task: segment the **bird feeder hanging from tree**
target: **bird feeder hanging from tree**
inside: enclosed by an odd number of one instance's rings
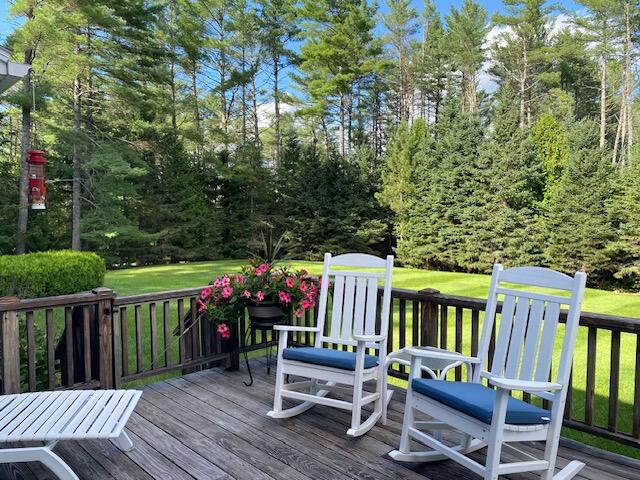
[[[32,149],[27,151],[28,155],[27,161],[29,181],[28,186],[29,190],[28,195],[30,205],[32,210],[42,210],[46,209],[46,185],[45,166],[47,162],[46,158],[44,156],[44,151],[35,149]]]

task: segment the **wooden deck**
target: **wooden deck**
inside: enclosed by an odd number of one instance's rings
[[[245,372],[226,372],[221,369],[209,370],[148,385],[138,406],[128,425],[128,431],[136,447],[133,451],[122,453],[110,442],[61,442],[56,449],[82,479],[95,480],[105,479],[132,480],[159,479],[265,479],[301,480],[316,479],[474,479],[479,477],[449,461],[424,465],[406,465],[395,463],[385,455],[397,445],[402,417],[402,394],[397,392],[391,405],[390,422],[386,427],[376,426],[369,434],[357,439],[347,438],[345,433],[350,419],[348,413],[320,406],[294,419],[276,421],[265,416],[272,403],[274,373],[269,378],[259,360],[253,360],[255,384],[251,387],[244,386]],[[595,480],[629,479],[640,480],[640,462],[564,442],[560,452],[559,465],[563,466],[570,459],[580,459],[588,463],[580,478]],[[38,464],[0,465],[0,479],[55,479],[52,474]],[[540,478],[532,475],[514,475],[507,478],[519,479]],[[528,449],[537,450],[541,446],[529,444]]]

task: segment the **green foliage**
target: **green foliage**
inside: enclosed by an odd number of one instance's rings
[[[335,155],[326,158],[314,146],[302,146],[295,140],[290,140],[285,149],[281,166],[278,171],[277,182],[281,197],[276,207],[280,211],[288,213],[281,220],[282,229],[287,231],[290,254],[296,258],[319,259],[328,251],[337,254],[353,251],[372,252],[379,251],[387,235],[387,226],[373,197],[375,187],[367,182],[368,177],[362,171],[359,164]]]
[[[618,235],[609,247],[612,252],[611,257],[614,263],[615,277],[624,287],[636,289],[640,288],[640,184],[638,180],[640,176],[640,158],[637,148],[629,163],[617,172],[616,179],[619,187],[610,204],[611,215],[617,227]]]
[[[396,217],[396,226],[395,233],[399,241],[403,241],[407,220],[406,215],[414,188],[414,173],[416,166],[416,161],[426,147],[425,142],[429,141],[426,124],[423,120],[418,120],[409,127],[404,123],[399,125],[393,137],[389,143],[383,159],[384,164],[381,175],[381,190],[375,196],[381,204],[389,207]]]
[[[0,256],[0,296],[16,296],[20,298],[28,298],[70,294],[93,289],[103,284],[106,270],[104,261],[95,253],[64,251],[49,251],[15,256]]]
[[[569,148],[567,135],[561,123],[550,113],[544,113],[540,117],[532,129],[531,136],[535,151],[541,161],[545,177],[545,182],[544,195],[547,202],[553,201],[565,168],[568,162]]]
[[[421,267],[433,267],[457,270],[483,271],[490,267],[494,259],[493,246],[482,241],[483,229],[491,220],[495,203],[491,201],[488,172],[480,151],[484,136],[483,128],[477,118],[460,112],[459,102],[452,100],[446,104],[434,132],[436,141],[416,162],[415,185],[408,213],[408,227],[405,239],[398,243],[397,252],[400,259],[409,265]]]
[[[612,275],[611,266],[611,253],[607,246],[616,239],[616,231],[609,213],[608,206],[614,179],[614,171],[609,160],[600,149],[598,142],[597,128],[592,122],[582,121],[575,124],[569,133],[572,142],[570,146],[568,163],[561,179],[555,199],[549,207],[549,214],[545,225],[549,246],[547,252],[548,261],[552,267],[567,272],[584,271],[590,274],[592,282],[604,280]]]

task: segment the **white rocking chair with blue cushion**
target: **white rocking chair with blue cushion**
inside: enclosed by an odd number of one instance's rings
[[[360,436],[370,430],[380,418],[386,424],[386,408],[392,392],[387,392],[385,363],[387,348],[387,333],[389,325],[393,256],[384,259],[365,254],[346,254],[333,257],[328,252],[325,256],[316,327],[275,326],[280,331],[275,393],[273,410],[267,414],[274,418],[288,418],[299,414],[318,404],[344,409],[352,412],[351,428],[346,433],[351,436]],[[315,333],[315,347],[287,348],[288,332],[307,331]],[[327,313],[330,281],[334,283],[331,319],[325,336],[325,320]],[[374,403],[373,413],[362,423],[362,406]],[[351,393],[351,401],[327,397],[330,392]],[[303,403],[283,410],[283,399],[299,400]],[[369,381],[375,381],[375,392],[364,391],[364,384]],[[286,384],[284,379],[290,375],[307,379]],[[378,308],[379,280],[383,281],[382,305]],[[338,350],[327,348],[327,344],[348,348],[348,350]],[[379,325],[376,331],[378,310],[381,314]],[[370,269],[384,269],[382,272]]]
[[[502,265],[494,265],[480,344],[477,358],[437,349],[411,348],[411,373],[407,391],[403,425],[399,450],[391,451],[390,456],[398,461],[427,462],[450,458],[489,480],[495,480],[501,475],[525,472],[536,472],[545,480],[563,480],[573,478],[585,465],[573,460],[556,474],[555,469],[561,427],[586,277],[584,273],[577,273],[572,277],[546,268],[524,267],[503,270]],[[470,382],[438,380],[421,378],[421,363],[430,359],[464,362],[472,373]],[[537,458],[510,444],[525,441],[546,441],[543,458]],[[521,391],[548,401],[552,408],[546,409],[512,397],[510,391]],[[490,365],[488,361],[489,347],[500,297],[503,301],[494,353]],[[443,442],[442,430],[453,430],[462,434],[459,442],[452,446]],[[561,338],[562,346],[556,375],[552,375],[551,364],[556,340]],[[486,464],[482,465],[465,454],[487,446]],[[501,464],[501,452],[508,449],[524,460]],[[566,325],[558,330],[561,305],[568,305]],[[431,450],[412,451],[412,440],[427,445]],[[513,284],[538,288],[535,292],[522,290]],[[432,417],[427,421],[415,419],[418,412]],[[568,296],[558,296],[558,291],[568,292]],[[481,379],[487,379],[488,387],[482,384]]]

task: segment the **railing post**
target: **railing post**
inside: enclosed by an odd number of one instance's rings
[[[425,300],[422,305],[422,319],[421,323],[422,327],[421,337],[422,343],[426,346],[430,346],[437,347],[438,335],[438,308],[437,304],[431,300]],[[438,290],[430,288],[426,288],[419,291],[420,294],[440,294]]]
[[[15,297],[0,297],[0,344],[2,355],[2,394],[9,394],[20,393],[21,389],[20,382],[20,351],[19,346],[20,342],[17,309],[19,299]]]
[[[117,381],[115,377],[116,370],[115,365],[116,357],[115,359],[113,344],[114,330],[113,306],[115,295],[112,289],[100,287],[92,291],[99,297],[97,311],[98,319],[99,343],[100,387],[103,389],[111,389],[115,387]]]

